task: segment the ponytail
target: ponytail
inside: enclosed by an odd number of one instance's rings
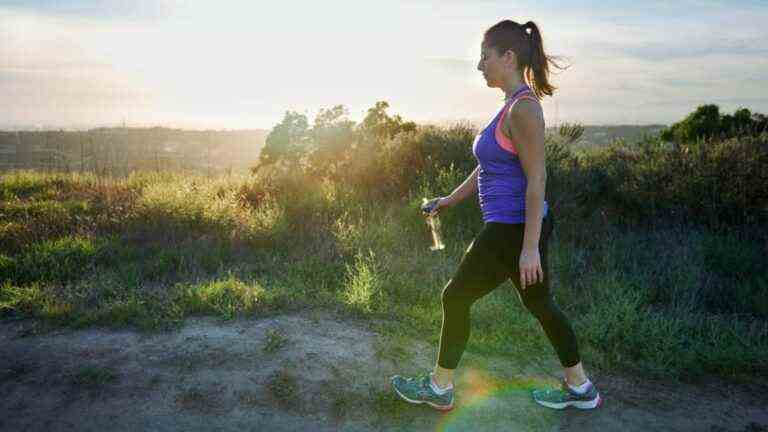
[[[555,62],[553,57],[547,55],[544,50],[543,41],[539,28],[533,21],[529,21],[522,25],[510,20],[504,20],[489,28],[484,35],[489,46],[494,47],[500,55],[510,49],[514,51],[525,81],[532,89],[538,98],[542,99],[545,95],[552,96],[556,88],[549,81],[550,63],[555,67],[562,70],[568,68],[561,66]]]

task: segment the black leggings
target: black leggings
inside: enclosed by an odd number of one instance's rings
[[[486,223],[464,254],[455,275],[447,284],[442,292],[443,319],[438,360],[438,366],[449,369],[456,369],[470,334],[470,308],[473,303],[493,290],[504,281],[511,278],[524,306],[537,318],[554,348],[562,365],[569,368],[579,362],[577,339],[568,320],[555,303],[549,290],[548,255],[548,243],[554,224],[550,212],[542,223],[542,230],[539,248],[544,279],[521,290],[519,278],[519,258],[523,243],[525,224]]]

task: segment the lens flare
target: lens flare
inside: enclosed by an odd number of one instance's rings
[[[521,431],[546,429],[557,423],[560,419],[550,410],[546,410],[534,403],[531,394],[533,389],[555,387],[559,384],[549,376],[523,375],[502,379],[494,377],[481,370],[470,368],[464,373],[464,377],[457,385],[457,400],[454,409],[444,415],[439,421],[436,428],[436,432],[450,432],[472,430],[498,430]]]

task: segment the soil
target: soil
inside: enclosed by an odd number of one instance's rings
[[[91,329],[83,330],[57,329],[39,333],[40,323],[30,320],[0,322],[0,431],[250,431],[422,430],[455,431],[712,431],[768,431],[768,381],[759,378],[742,384],[715,377],[689,382],[650,381],[627,375],[588,373],[605,400],[598,409],[582,411],[572,408],[559,411],[538,406],[530,397],[530,385],[556,385],[562,371],[551,358],[535,364],[520,364],[512,358],[490,357],[466,352],[457,375],[455,409],[445,414],[423,405],[411,405],[396,398],[388,384],[390,375],[420,373],[433,367],[436,348],[420,341],[380,335],[372,324],[326,313],[307,313],[227,321],[210,318],[189,318],[181,329],[149,334],[128,330]]]

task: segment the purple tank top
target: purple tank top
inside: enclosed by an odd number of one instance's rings
[[[531,88],[524,83],[516,90],[511,99],[496,115],[491,121],[475,138],[473,145],[473,152],[480,165],[478,176],[478,196],[484,222],[494,222],[516,224],[525,222],[525,204],[527,181],[518,156],[510,151],[502,148],[495,135],[496,128],[503,112],[522,95],[527,94]],[[545,199],[544,203],[543,216],[546,217],[548,210],[548,204]]]

